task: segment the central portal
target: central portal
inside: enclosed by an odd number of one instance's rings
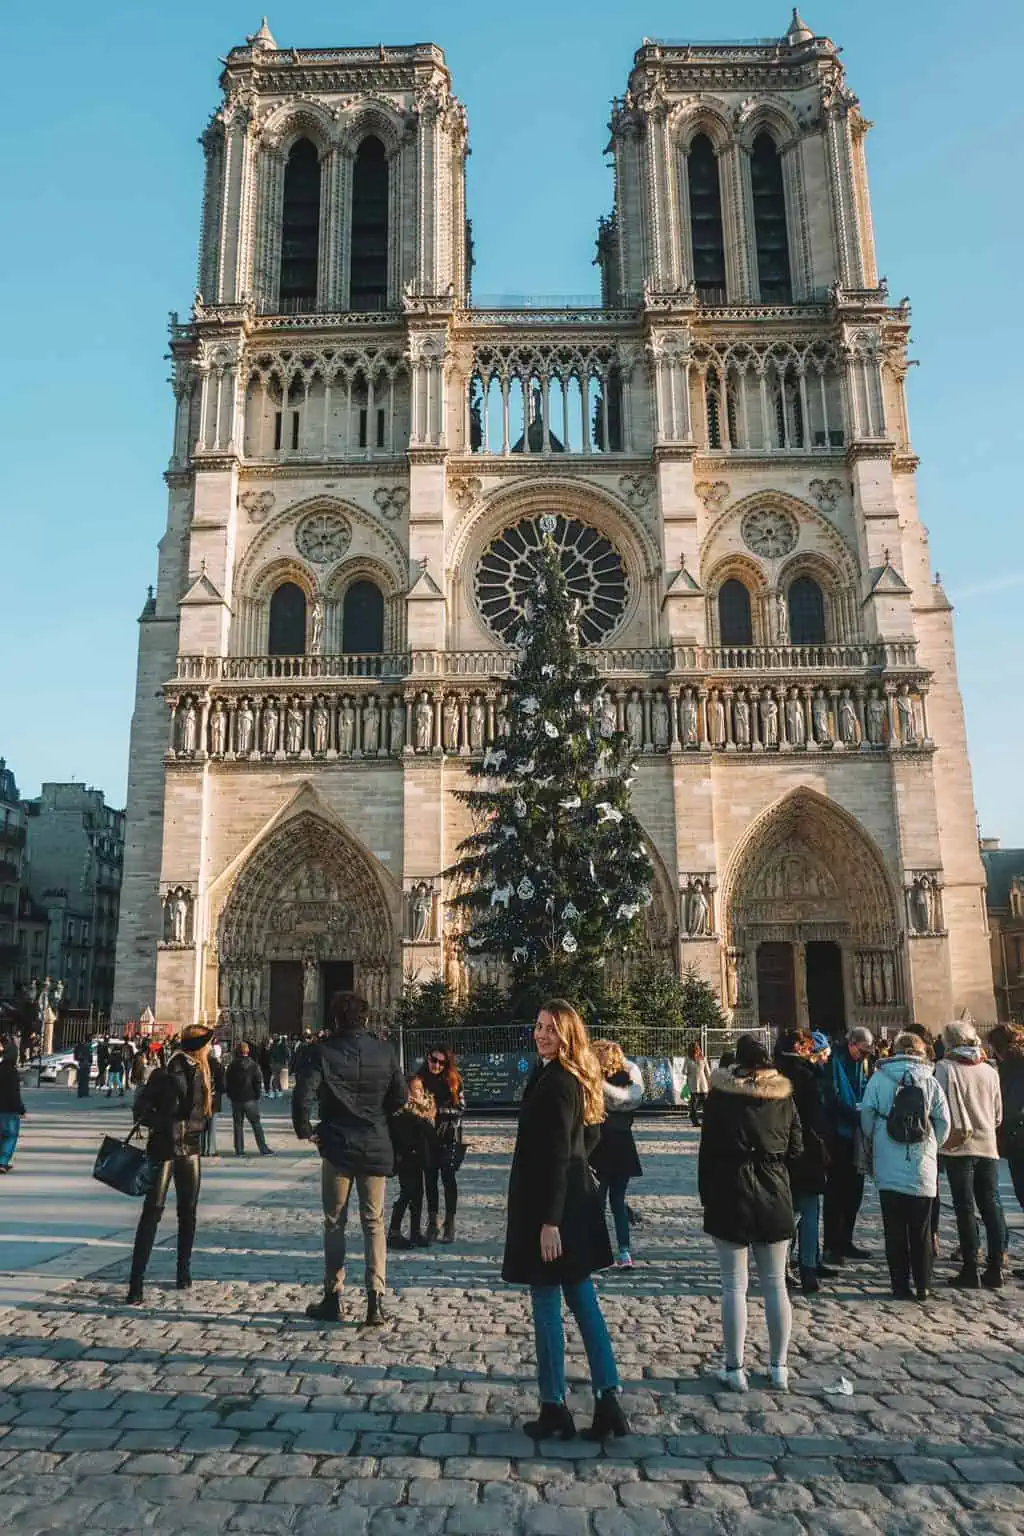
[[[797,1022],[796,991],[793,946],[785,942],[765,942],[759,945],[757,952],[757,992],[759,1008],[759,1021],[762,1026],[784,1031],[794,1028]]]
[[[832,1036],[839,1036],[846,1032],[846,1016],[843,979],[842,953],[838,943],[826,941],[811,941],[806,946],[806,976],[809,1029],[819,1030]]]

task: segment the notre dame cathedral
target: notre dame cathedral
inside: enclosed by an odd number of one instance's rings
[[[141,618],[115,1010],[128,1017],[150,1004],[164,1026],[205,1018],[248,1033],[318,1025],[330,991],[354,983],[382,1016],[410,971],[471,984],[453,950],[443,877],[468,826],[452,792],[504,726],[504,689],[541,515],[553,514],[584,641],[606,685],[600,709],[634,738],[639,764],[634,798],[657,872],[649,939],[675,967],[693,964],[718,990],[735,1023],[891,1029],[912,1018],[935,1027],[967,1007],[982,1024],[994,1017],[981,865],[948,598],[931,572],[905,395],[910,304],[893,304],[876,262],[865,153],[868,127],[833,43],[794,17],[784,38],[749,45],[643,43],[611,112],[614,202],[596,232],[602,294],[592,307],[487,307],[473,302],[466,198],[467,117],[438,46],[283,49],[265,24],[226,58],[219,104],[202,138],[206,165],[197,292],[189,319],[170,324],[175,420],[158,582]]]

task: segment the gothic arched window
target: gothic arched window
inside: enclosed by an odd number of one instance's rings
[[[319,159],[315,146],[306,138],[301,138],[293,146],[288,157],[284,178],[279,299],[282,313],[312,312],[317,298],[321,175]]]
[[[357,153],[353,170],[350,273],[350,309],[354,311],[377,311],[387,308],[389,172],[384,146],[378,138],[371,136],[363,140]]]
[[[787,596],[790,640],[793,645],[824,644],[826,637],[824,597],[820,586],[812,577],[799,576],[790,584]]]
[[[691,143],[688,159],[688,181],[694,280],[698,296],[708,303],[724,303],[726,296],[725,250],[718,162],[711,143],[705,134],[698,134]]]
[[[736,578],[730,578],[721,587],[718,597],[720,644],[747,646],[753,644],[753,637],[750,594],[743,582]]]
[[[304,654],[306,646],[306,596],[297,583],[285,581],[275,590],[270,601],[268,655],[295,656]]]
[[[375,583],[366,578],[352,582],[345,594],[343,606],[343,623],[342,648],[344,653],[381,653],[384,647],[384,601],[382,593]]]
[[[792,286],[786,215],[786,207],[781,160],[778,149],[770,134],[763,132],[754,141],[750,167],[759,291],[760,300],[764,303],[788,303],[792,301]]]

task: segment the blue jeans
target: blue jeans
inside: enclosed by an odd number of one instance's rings
[[[12,1162],[18,1139],[20,1128],[20,1118],[16,1113],[0,1114],[0,1166],[7,1167]]]
[[[629,1179],[624,1176],[608,1180],[602,1180],[599,1185],[599,1198],[602,1212],[605,1204],[606,1192],[610,1205],[619,1251],[628,1251],[630,1244],[630,1232],[626,1206],[626,1195]]]
[[[580,1329],[586,1351],[595,1395],[618,1389],[619,1383],[612,1345],[591,1277],[577,1282],[530,1287],[537,1357],[539,1393],[543,1403],[563,1403],[566,1397],[565,1340],[561,1304],[562,1294]]]
[[[798,1223],[798,1246],[799,1268],[807,1270],[817,1269],[818,1259],[820,1196],[813,1194],[806,1194],[797,1198],[794,1202]]]

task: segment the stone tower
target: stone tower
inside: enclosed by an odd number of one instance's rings
[[[448,940],[443,874],[467,825],[451,792],[504,725],[504,684],[539,515],[552,511],[581,606],[581,633],[607,683],[602,710],[634,736],[639,761],[635,799],[658,874],[650,940],[674,966],[692,963],[719,988],[736,1022],[891,1028],[912,1017],[937,1025],[965,1005],[982,1021],[993,1017],[980,861],[948,602],[930,571],[905,404],[909,304],[892,305],[876,270],[861,114],[834,46],[795,16],[784,39],[738,46],[643,44],[611,119],[616,198],[597,235],[603,294],[593,308],[479,308],[471,302],[464,189],[467,123],[438,48],[279,49],[266,24],[225,62],[222,103],[208,127],[199,286],[190,320],[170,328],[177,412],[157,594],[142,613],[116,1007],[130,1013],[151,1001],[166,1024],[203,1015],[249,1033],[316,1023],[332,988],[355,983],[383,1015],[405,972],[441,969],[471,985]]]

